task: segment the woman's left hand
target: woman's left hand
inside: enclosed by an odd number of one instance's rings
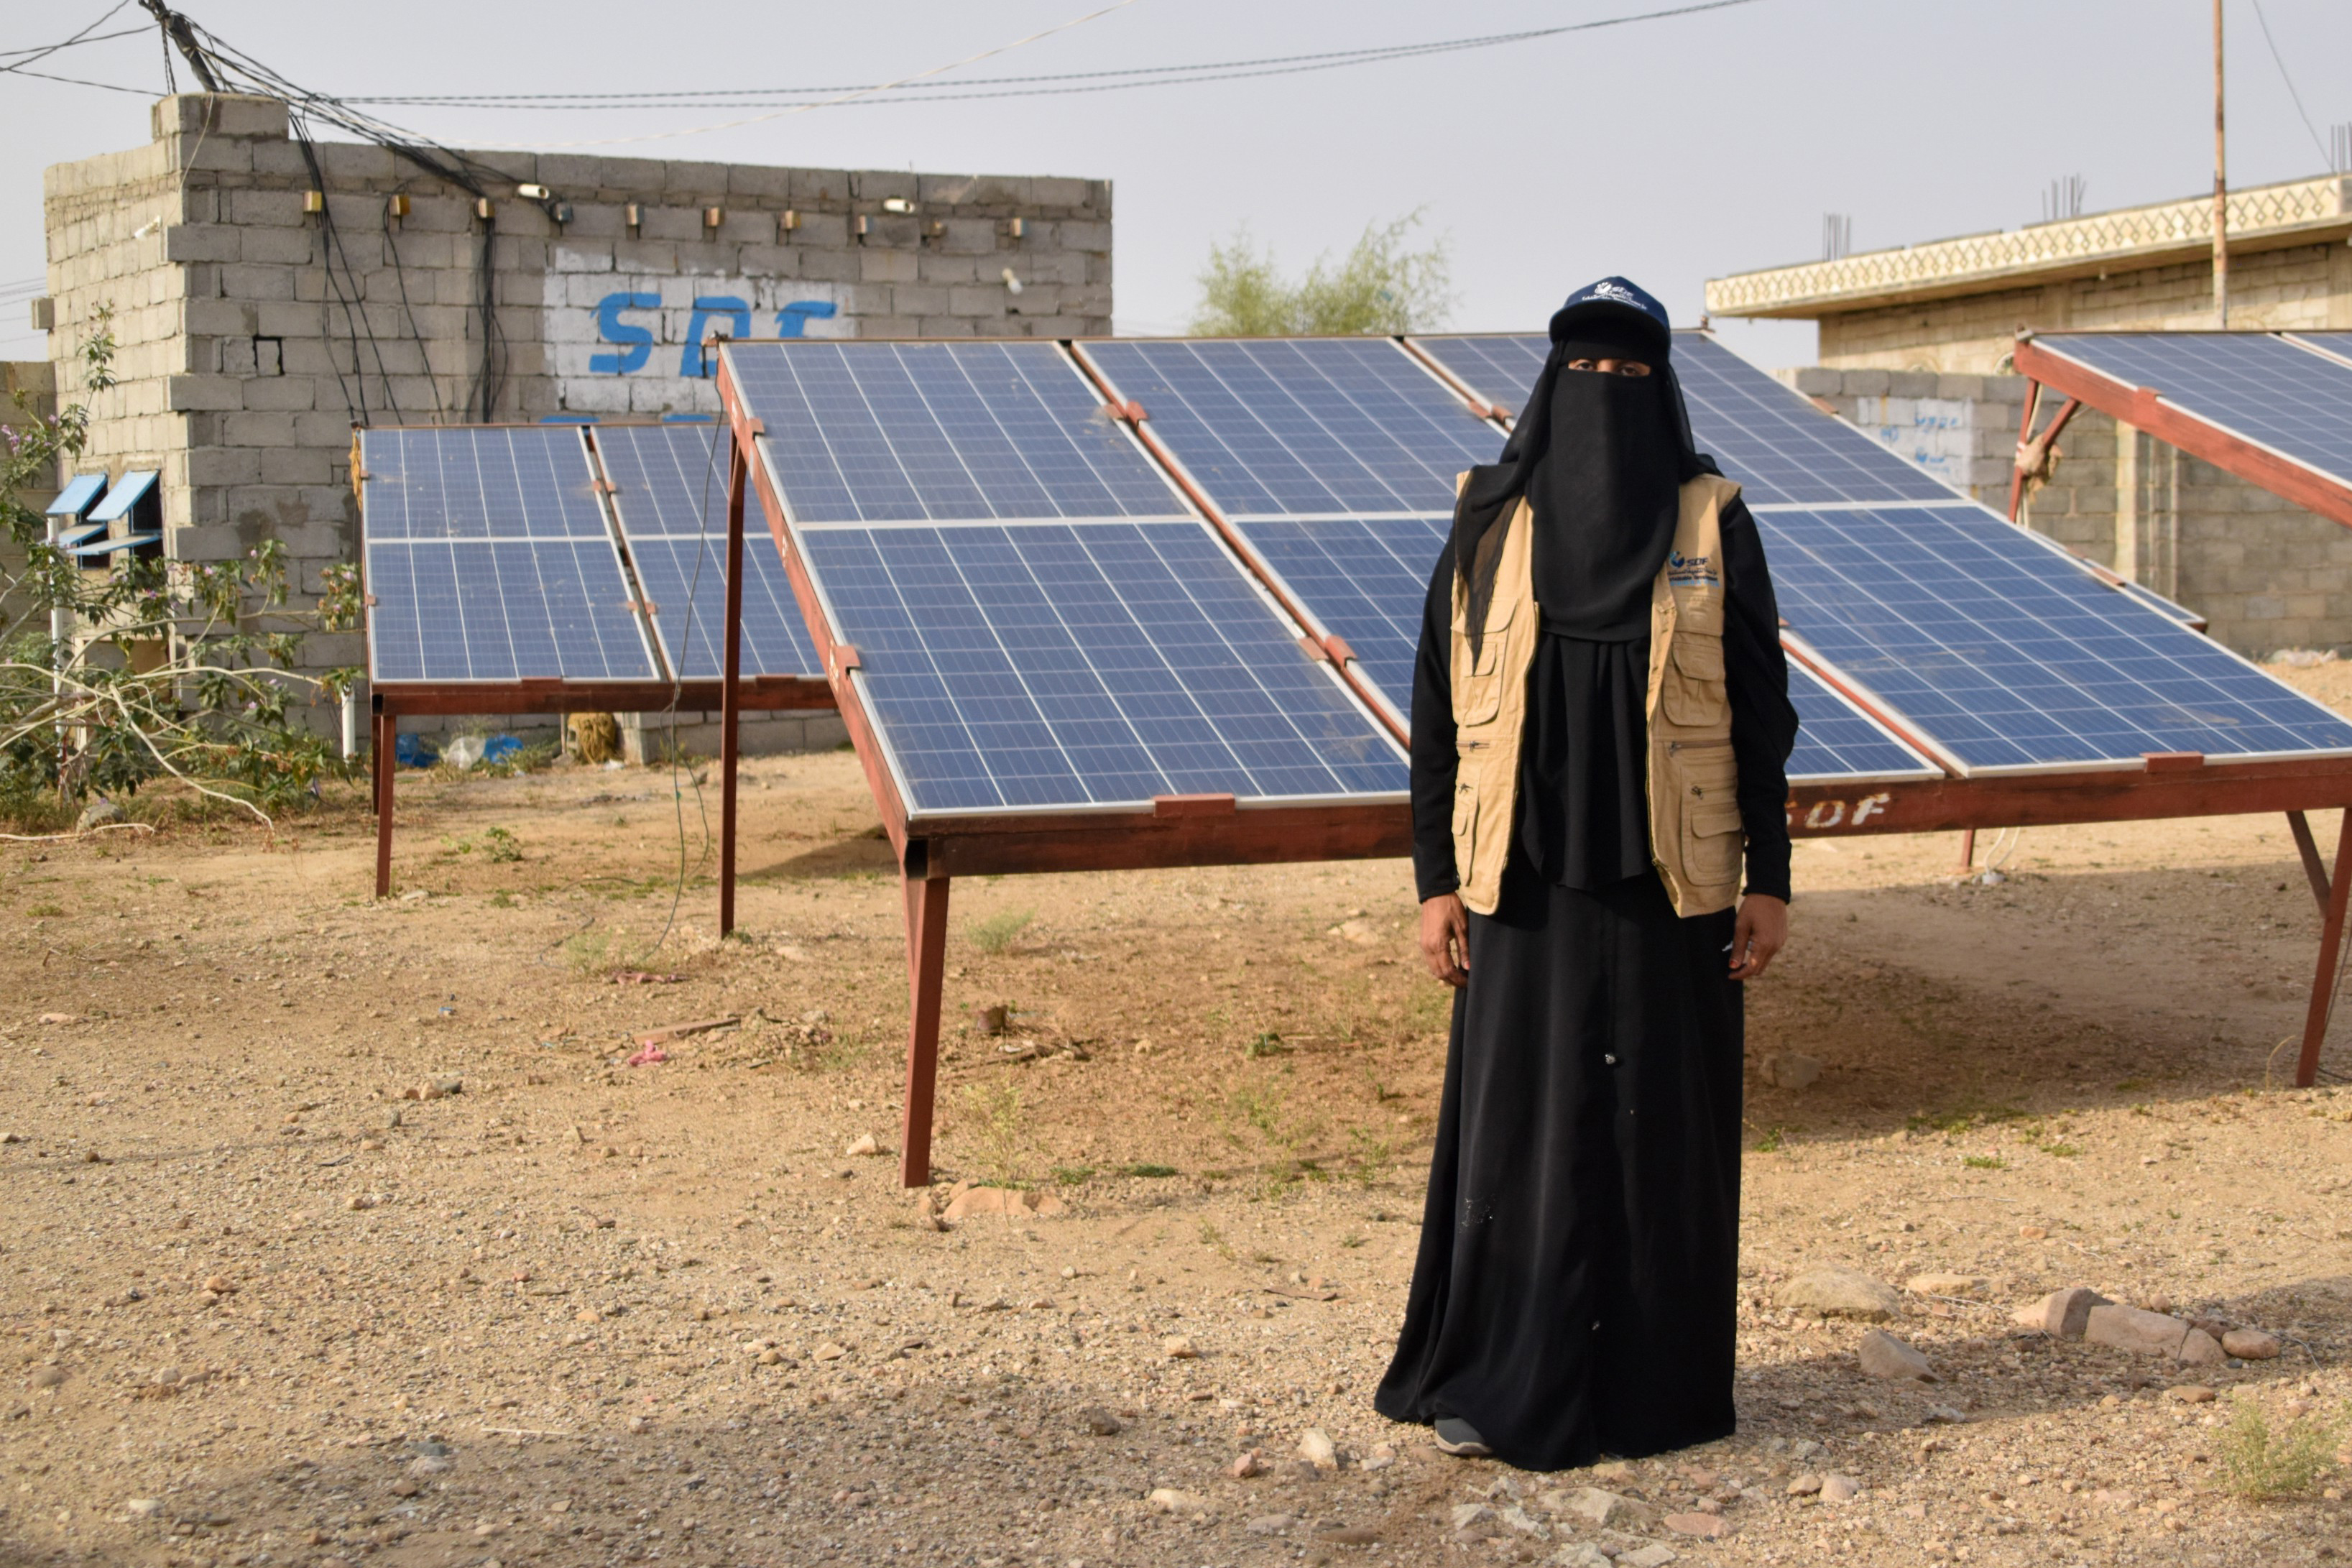
[[[1750,894],[1742,899],[1737,914],[1728,977],[1735,982],[1760,978],[1788,940],[1788,903],[1770,895]]]

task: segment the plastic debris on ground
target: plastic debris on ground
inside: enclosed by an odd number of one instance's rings
[[[461,736],[452,742],[443,754],[444,760],[462,770],[468,770],[481,763],[503,762],[520,753],[522,745],[518,738],[509,734],[488,736]]]
[[[657,1046],[648,1045],[627,1058],[626,1065],[633,1068],[642,1066],[661,1064],[670,1059],[668,1054]]]
[[[439,754],[430,741],[422,735],[400,734],[395,740],[395,761],[399,766],[417,769],[429,768],[437,762]]]

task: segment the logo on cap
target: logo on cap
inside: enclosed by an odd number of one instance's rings
[[[1589,297],[1613,300],[1641,309],[1646,309],[1644,301],[1631,289],[1610,279],[1594,284],[1589,290]]]

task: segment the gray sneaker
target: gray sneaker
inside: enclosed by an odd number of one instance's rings
[[[1434,1446],[1442,1452],[1452,1456],[1468,1458],[1492,1457],[1493,1451],[1471,1424],[1458,1417],[1440,1417],[1434,1424]]]

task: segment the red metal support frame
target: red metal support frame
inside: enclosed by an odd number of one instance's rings
[[[397,714],[380,693],[374,695],[375,714],[373,763],[377,837],[375,897],[381,899],[390,894],[395,789]]]
[[[2324,917],[2329,903],[2331,879],[2326,868],[2321,859],[2305,812],[2297,810],[2286,813],[2291,833],[2315,901]]]
[[[2319,954],[2294,1079],[2296,1088],[2310,1088],[2315,1081],[2319,1058],[2332,1014],[2346,921],[2347,899],[2352,897],[2352,809],[2343,815],[2322,926]]]
[[[730,440],[728,487],[721,734],[721,853],[719,929],[722,941],[735,929],[741,618],[747,468],[742,447]]]
[[[2319,515],[2352,528],[2352,479],[2326,474],[2169,402],[2153,388],[2129,386],[2041,344],[2030,334],[2019,338],[2013,353],[2016,370],[2038,384],[2062,393]]]
[[[900,1177],[903,1187],[929,1185],[939,1042],[943,1000],[944,955],[950,879],[911,871],[903,880],[909,982],[909,1032],[901,1138]]]

